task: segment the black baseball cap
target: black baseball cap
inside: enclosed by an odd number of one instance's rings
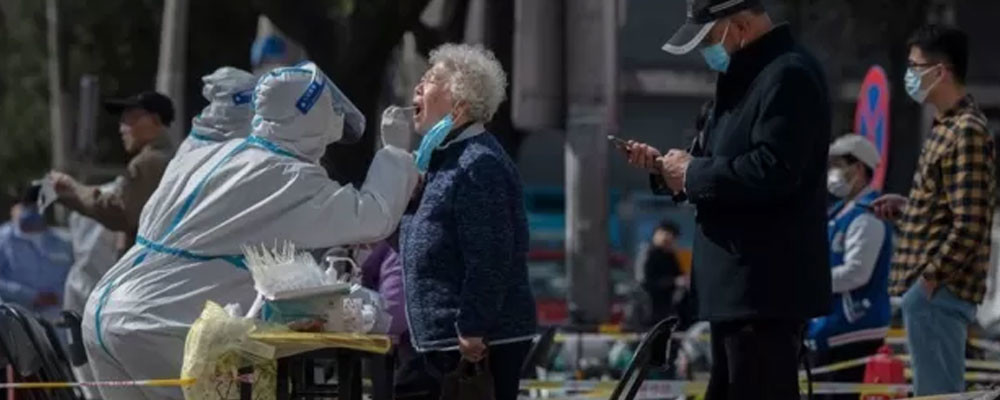
[[[661,49],[675,55],[683,55],[694,49],[704,38],[718,20],[744,10],[761,5],[761,0],[687,0],[687,21],[669,40]]]
[[[163,126],[169,126],[174,118],[174,110],[172,102],[169,97],[160,93],[153,91],[146,91],[127,98],[117,99],[108,99],[104,101],[104,106],[107,111],[113,114],[120,114],[126,110],[138,108],[158,115]]]

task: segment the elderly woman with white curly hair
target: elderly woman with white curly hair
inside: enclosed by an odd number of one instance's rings
[[[522,195],[522,184],[517,168],[498,142],[483,126],[493,117],[505,95],[506,76],[493,54],[479,46],[446,44],[431,52],[429,69],[414,90],[415,128],[424,137],[416,154],[418,169],[425,173],[423,193],[404,218],[401,227],[400,250],[403,258],[407,316],[413,345],[421,353],[427,372],[439,383],[442,375],[455,369],[461,359],[488,363],[495,380],[496,400],[516,399],[520,369],[536,330],[535,303],[528,284],[526,261],[528,234]]]

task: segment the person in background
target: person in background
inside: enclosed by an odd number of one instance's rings
[[[404,216],[401,226],[400,248],[403,260],[406,289],[406,306],[413,344],[423,354],[429,374],[439,382],[459,364],[461,358],[477,363],[487,357],[494,380],[495,398],[501,400],[517,399],[520,370],[537,329],[534,299],[528,283],[527,260],[528,231],[520,176],[516,166],[493,135],[486,131],[484,124],[491,120],[505,96],[506,76],[494,55],[480,46],[446,44],[431,52],[429,68],[414,91],[416,131],[423,136],[416,158],[418,169],[425,173],[422,197],[411,214]]]
[[[249,135],[251,119],[254,113],[251,106],[253,90],[256,83],[256,78],[248,72],[232,67],[220,67],[212,73],[202,77],[203,86],[202,93],[205,99],[210,102],[199,115],[193,118],[191,131],[178,148],[176,154],[183,154],[198,148],[232,139],[243,138]]]
[[[83,185],[65,173],[59,172],[50,173],[60,203],[69,209],[96,220],[110,230],[123,232],[125,236],[118,249],[120,255],[133,245],[138,228],[140,214],[146,202],[158,186],[164,171],[172,156],[172,145],[165,131],[174,120],[174,110],[171,100],[164,95],[154,92],[144,92],[129,98],[105,101],[104,106],[109,112],[121,115],[119,129],[126,152],[133,155],[114,190],[107,192],[101,191],[99,187]]]
[[[381,295],[387,313],[393,317],[388,334],[401,338],[408,332],[405,314],[404,297],[402,277],[402,262],[396,249],[391,242],[398,241],[398,232],[388,239],[378,243],[361,266],[362,272],[362,286],[376,291]]]
[[[676,148],[664,154],[649,145],[632,142],[626,148],[631,164],[662,176],[653,191],[685,198],[697,208],[692,279],[699,317],[711,323],[713,369],[706,395],[707,400],[741,399],[791,400],[800,398],[799,367],[807,320],[829,313],[831,293],[826,223],[827,191],[823,184],[826,173],[832,111],[826,77],[819,62],[795,39],[791,26],[773,23],[761,0],[689,0],[686,22],[662,48],[672,54],[685,54],[698,48],[708,67],[718,73],[713,109],[706,125],[702,152],[694,154]]]
[[[958,29],[936,25],[929,25],[916,30],[909,42],[908,67],[905,78],[906,92],[915,102],[931,104],[937,111],[930,134],[919,157],[909,195],[886,194],[873,203],[878,215],[898,223],[899,234],[890,275],[890,294],[903,296],[902,311],[912,362],[915,394],[921,396],[965,391],[965,354],[968,326],[975,319],[976,305],[983,301],[989,266],[992,218],[996,203],[995,145],[987,127],[987,119],[965,87],[968,64],[968,36]]]
[[[683,290],[685,279],[680,268],[680,264],[676,252],[676,239],[679,234],[679,230],[675,224],[668,220],[662,220],[655,230],[650,243],[646,247],[640,259],[641,261],[642,275],[641,286],[651,301],[651,315],[645,326],[651,327],[660,321],[677,313],[676,305],[679,301],[678,289]]]
[[[68,224],[72,242],[74,257],[74,262],[66,281],[63,309],[73,311],[82,315],[88,298],[97,283],[107,271],[118,260],[118,235],[105,227],[95,220],[76,212],[70,214]],[[97,187],[104,193],[111,193],[119,182],[114,181]]]
[[[827,183],[828,191],[839,200],[830,208],[828,225],[833,296],[832,311],[829,315],[811,320],[808,336],[811,344],[816,350],[813,354],[813,365],[820,366],[871,356],[882,346],[890,325],[891,311],[888,293],[888,276],[892,254],[892,230],[889,224],[874,215],[871,204],[880,194],[871,187],[871,180],[880,160],[879,152],[868,139],[850,132],[835,140],[829,149],[830,161]],[[861,382],[864,377],[864,365],[822,375],[834,382]],[[833,399],[853,399],[858,395],[837,395],[827,397]]]
[[[262,36],[260,35],[252,42],[250,63],[252,73],[258,77],[276,68],[284,67],[293,65],[303,60],[304,52],[301,47],[273,29],[273,25],[262,15],[259,20],[258,25],[267,23],[266,24],[272,27],[272,33]]]
[[[378,291],[384,301],[385,309],[393,318],[388,333],[396,338],[396,392],[400,394],[430,393],[433,385],[428,386],[428,377],[424,369],[421,357],[413,347],[406,318],[403,267],[403,261],[398,252],[398,243],[399,235],[398,231],[387,239],[377,244],[362,265],[362,285],[367,288]]]
[[[64,283],[73,260],[73,252],[70,244],[49,230],[43,215],[38,211],[36,204],[40,188],[32,185],[11,209],[11,220],[0,227],[0,298],[18,304],[51,320],[56,320],[61,310]]]

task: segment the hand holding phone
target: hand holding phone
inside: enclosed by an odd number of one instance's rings
[[[659,171],[656,160],[663,154],[657,149],[644,143],[637,142],[632,140],[625,140],[608,134],[609,143],[613,144],[626,154],[629,164],[636,167],[646,169],[654,172]]]
[[[628,143],[626,140],[617,137],[613,135],[607,135],[607,138],[610,144],[612,144],[619,149],[625,152],[629,152]]]

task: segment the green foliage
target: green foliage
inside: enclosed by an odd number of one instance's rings
[[[97,2],[60,1],[63,28],[65,32],[66,52],[65,58],[66,68],[64,83],[72,98],[78,98],[80,78],[86,73],[99,77],[101,97],[125,96],[153,88],[155,84],[162,8],[162,1],[142,0],[102,0]],[[98,153],[95,161],[107,164],[120,164],[125,162],[126,156],[122,148],[118,132],[118,122],[116,118],[103,112],[99,114],[96,146]],[[70,115],[75,119],[78,111],[72,108]]]
[[[0,1],[3,22],[0,26],[0,96],[0,191],[11,192],[27,181],[42,176],[50,167],[50,132],[46,28],[46,1]],[[102,95],[122,95],[154,87],[158,49],[159,25],[162,1],[103,0],[98,2],[60,1],[60,15],[66,52],[62,58],[66,66],[63,83],[71,98],[77,98],[79,78],[85,74],[99,75]],[[98,130],[98,144],[102,162],[121,163],[126,159],[117,134],[117,120],[102,113]],[[72,107],[66,111],[71,118],[76,118],[77,110]]]
[[[1,4],[3,21],[0,25],[0,101],[0,186],[5,194],[16,191],[26,180],[41,177],[49,163],[49,117],[47,105],[47,97],[45,15],[45,1],[15,1]]]

